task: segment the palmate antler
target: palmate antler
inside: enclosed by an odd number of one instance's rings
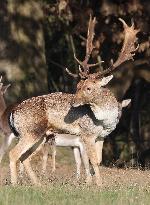
[[[75,55],[74,56],[77,61],[79,64],[79,75],[82,79],[91,78],[100,78],[105,75],[110,73],[114,70],[124,62],[128,60],[133,60],[133,57],[139,46],[138,44],[137,48],[135,45],[137,41],[137,37],[136,36],[139,31],[139,30],[134,28],[134,23],[132,23],[131,27],[127,25],[125,21],[123,19],[119,18],[119,19],[122,23],[124,28],[124,42],[120,53],[118,58],[115,63],[111,63],[111,66],[107,69],[101,72],[93,73],[94,74],[89,74],[90,72],[90,68],[95,66],[99,64],[100,63],[92,64],[88,64],[89,59],[91,54],[94,47],[93,45],[94,31],[95,26],[96,22],[96,18],[93,18],[93,21],[91,17],[90,17],[88,29],[87,39],[86,48],[86,55],[84,61],[81,62],[81,61],[77,59]],[[67,69],[65,70],[69,73],[68,74],[74,77],[78,77],[78,75],[72,73]]]
[[[107,69],[102,72],[99,72],[92,74],[92,77],[97,78],[101,77],[112,72],[114,70],[124,62],[128,60],[134,60],[133,57],[139,46],[140,45],[135,46],[136,42],[137,42],[137,38],[136,36],[139,31],[139,30],[134,28],[134,24],[133,22],[130,28],[123,19],[119,18],[119,20],[123,23],[124,31],[124,42],[120,53],[118,58],[115,63],[111,63],[113,64]]]
[[[87,35],[86,48],[86,55],[84,60],[82,61],[78,60],[75,54],[74,55],[75,60],[79,63],[79,76],[83,79],[87,78],[89,74],[89,69],[92,67],[99,65],[99,63],[93,64],[88,64],[88,62],[90,58],[92,52],[94,48],[93,41],[95,33],[94,32],[96,22],[96,18],[94,18],[92,19],[90,15],[90,19],[89,22]],[[66,68],[67,73],[73,77],[78,77],[78,75],[72,73],[67,69]]]

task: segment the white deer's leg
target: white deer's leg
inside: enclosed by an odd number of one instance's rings
[[[7,140],[5,136],[4,137],[2,144],[0,148],[0,164],[6,151],[8,147],[7,144]]]
[[[76,173],[77,181],[80,177],[81,171],[80,173],[81,167],[81,159],[80,152],[78,147],[74,147],[73,149],[75,161],[76,163]]]
[[[2,159],[8,148],[12,142],[12,141],[15,137],[15,136],[12,132],[10,135],[6,136],[4,136],[3,142],[0,148],[0,164],[2,160]]]
[[[52,172],[54,173],[56,169],[56,146],[54,142],[51,146],[52,152]]]
[[[48,155],[50,147],[50,145],[46,143],[46,145],[45,143],[42,147],[42,152],[43,156],[42,161],[42,173],[45,173],[46,171],[47,165]]]
[[[96,182],[97,185],[100,186],[102,185],[102,180],[100,176],[100,173],[98,165],[98,160],[96,151],[95,146],[95,138],[91,136],[85,135],[87,136],[82,136],[82,138],[85,144],[87,153],[93,167],[95,172]]]
[[[95,142],[95,143],[96,150],[98,161],[99,166],[102,160],[102,152],[104,140],[99,140]]]
[[[89,185],[92,181],[92,177],[90,173],[90,169],[89,160],[85,147],[84,143],[80,143],[80,151],[84,166],[86,174],[86,181]]]

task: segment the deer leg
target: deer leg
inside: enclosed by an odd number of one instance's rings
[[[76,174],[77,180],[79,180],[81,172],[80,173],[81,165],[81,159],[80,152],[78,147],[74,147],[73,149],[75,161],[76,163]]]
[[[54,173],[56,169],[56,147],[55,143],[51,145],[52,153],[52,172]]]
[[[24,170],[24,166],[22,162],[20,162],[19,167],[19,174],[22,178],[23,176]]]
[[[9,154],[10,164],[11,182],[13,185],[17,184],[17,167],[16,165],[18,160],[20,159],[20,160],[23,164],[25,168],[26,169],[28,174],[31,179],[31,180],[34,184],[38,184],[37,179],[30,165],[30,157],[28,160],[29,155],[31,155],[33,151],[30,154],[30,150],[33,146],[34,147],[34,151],[39,145],[39,141],[33,139],[36,139],[29,136],[26,136],[26,138],[21,138],[18,144],[11,150]],[[40,144],[43,140],[43,139],[42,137],[40,140]],[[21,159],[25,157],[25,159]]]
[[[99,166],[102,160],[102,153],[103,145],[104,141],[103,140],[99,140],[95,142],[95,146],[98,160],[98,161]]]
[[[83,141],[85,144],[87,153],[92,165],[95,172],[96,182],[97,185],[100,186],[102,185],[102,181],[100,175],[100,173],[98,165],[98,161],[95,145],[95,137],[93,138],[90,137],[92,136],[85,136],[81,138],[83,139]]]
[[[2,145],[0,149],[0,164],[2,160],[4,155],[6,152],[12,141],[15,137],[15,136],[12,132],[11,134],[5,137],[4,135],[4,139]]]
[[[34,171],[33,170],[31,166],[30,159],[31,158],[27,158],[27,159],[23,161],[23,164],[29,177],[30,177],[32,183],[36,185],[40,185],[40,182],[38,180],[37,176],[36,176]]]
[[[24,153],[36,142],[32,143],[28,141],[28,143],[25,142],[23,138],[21,138],[18,144],[9,152],[10,166],[11,182],[13,185],[17,184],[17,162],[23,153]]]
[[[44,149],[45,137],[44,139],[36,149],[36,151],[34,148],[34,152],[29,156],[30,162],[32,158],[32,157],[37,154],[41,149],[44,155],[45,153],[44,154]],[[19,170],[21,176],[23,176],[24,169],[24,165],[23,162],[20,161]],[[48,149],[48,148],[47,144],[45,144],[47,149]],[[24,161],[23,159],[22,161]]]
[[[47,165],[48,155],[50,147],[48,143],[47,143],[43,145],[42,150],[43,157],[42,160],[42,173],[44,174],[46,171]]]
[[[43,159],[42,168],[42,172],[45,173],[47,164],[49,150],[51,146],[52,156],[52,172],[55,172],[56,168],[55,160],[56,156],[56,149],[55,140],[55,136],[54,134],[50,134],[48,135],[47,135],[46,139],[46,143],[44,145],[42,150],[43,154]]]
[[[86,181],[89,185],[92,181],[92,178],[90,172],[89,159],[86,151],[85,146],[82,142],[80,145],[80,151],[84,166],[86,174]]]
[[[31,153],[29,157],[28,157],[22,162],[25,168],[27,173],[30,178],[32,183],[36,185],[40,185],[40,181],[39,183],[37,176],[36,177],[35,173],[32,168],[31,165],[30,161],[31,161],[33,156],[37,154],[42,148],[43,150],[44,145],[43,144],[45,143],[45,139],[44,137],[42,138],[37,142],[35,144],[35,141],[33,147],[32,145],[33,150],[32,151],[32,155]]]

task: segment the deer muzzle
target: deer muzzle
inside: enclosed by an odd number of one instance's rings
[[[81,105],[85,104],[82,97],[80,95],[76,94],[72,102],[72,106],[74,107],[83,106]]]
[[[79,100],[72,103],[73,108],[74,107],[77,107],[83,105],[83,102]]]

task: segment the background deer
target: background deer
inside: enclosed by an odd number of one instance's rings
[[[12,141],[13,138],[15,138],[15,135],[12,133],[8,124],[7,115],[5,115],[6,109],[7,107],[5,102],[4,95],[6,93],[7,89],[10,85],[11,84],[4,86],[2,82],[2,77],[1,75],[0,82],[0,128],[2,135],[4,135],[3,137],[2,144],[0,148],[0,164],[1,162],[1,161],[4,155]]]
[[[104,71],[91,74],[89,72],[89,68],[94,65],[89,65],[88,62],[91,53],[93,49],[93,45],[92,43],[94,35],[94,30],[96,19],[93,20],[90,19],[88,32],[86,56],[83,62],[78,61],[83,68],[79,68],[79,74],[82,79],[78,85],[76,94],[56,93],[31,98],[24,101],[15,107],[11,113],[9,118],[10,126],[14,133],[20,137],[19,143],[11,150],[9,155],[10,159],[11,181],[13,184],[17,184],[17,175],[16,164],[22,155],[36,143],[43,140],[45,134],[50,130],[59,133],[75,134],[81,137],[85,145],[88,156],[93,166],[95,173],[97,185],[101,185],[101,179],[98,166],[98,161],[95,146],[95,141],[98,136],[105,137],[114,130],[119,120],[124,103],[118,103],[115,97],[108,89],[104,88],[112,78],[112,75],[105,77],[103,76],[109,74],[123,62],[132,58],[137,48],[135,49],[136,35],[139,31],[134,29],[134,24],[130,28],[122,19],[121,21],[124,27],[125,39],[122,49],[117,61]],[[22,161],[33,183],[38,184],[38,180],[30,165],[30,156]],[[82,105],[84,106],[77,106]]]

